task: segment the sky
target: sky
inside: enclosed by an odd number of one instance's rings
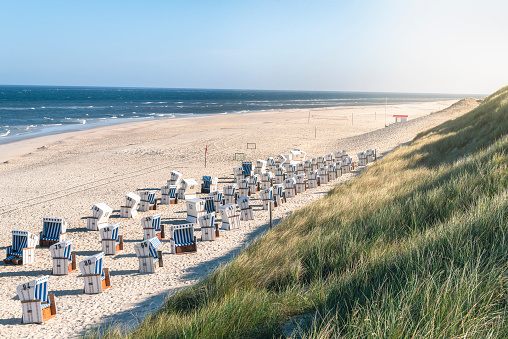
[[[94,86],[292,90],[393,92],[488,94],[508,84],[508,69],[506,62],[508,55],[508,1],[433,0],[341,1],[311,0],[233,1],[208,0],[164,1],[94,0],[80,1],[0,0],[0,85]]]

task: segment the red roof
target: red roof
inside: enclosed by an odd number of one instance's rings
[[[393,115],[393,117],[408,117],[408,115]]]

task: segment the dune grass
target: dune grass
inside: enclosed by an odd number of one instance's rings
[[[508,291],[508,114],[507,110],[508,86],[488,97],[478,108],[465,115],[421,134],[408,146],[397,149],[353,180],[332,190],[326,197],[295,212],[284,222],[258,240],[232,261],[197,284],[185,289],[168,299],[163,309],[145,320],[136,330],[125,335],[111,329],[105,337],[156,338],[261,338],[284,337],[283,323],[309,314],[311,321],[301,321],[292,335],[307,338],[343,337],[347,338],[384,337],[396,338],[431,337],[451,338],[466,337],[508,337],[507,315]]]

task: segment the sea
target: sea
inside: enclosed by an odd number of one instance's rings
[[[22,86],[0,85],[0,144],[39,136],[87,129],[100,126],[132,121],[163,119],[220,114],[240,114],[250,112],[262,112],[286,109],[311,109],[323,107],[413,103],[453,99],[459,99],[470,96],[480,98],[484,95],[458,94],[376,93],[347,92],[301,91],[244,90],[152,88],[74,87]]]

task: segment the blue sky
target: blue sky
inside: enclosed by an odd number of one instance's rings
[[[297,0],[263,1],[106,1],[0,1],[0,84],[29,85],[54,85],[264,89],[468,93],[490,93],[508,84],[508,68],[506,62],[508,55],[508,2],[487,0],[479,1],[396,1],[301,1]]]

